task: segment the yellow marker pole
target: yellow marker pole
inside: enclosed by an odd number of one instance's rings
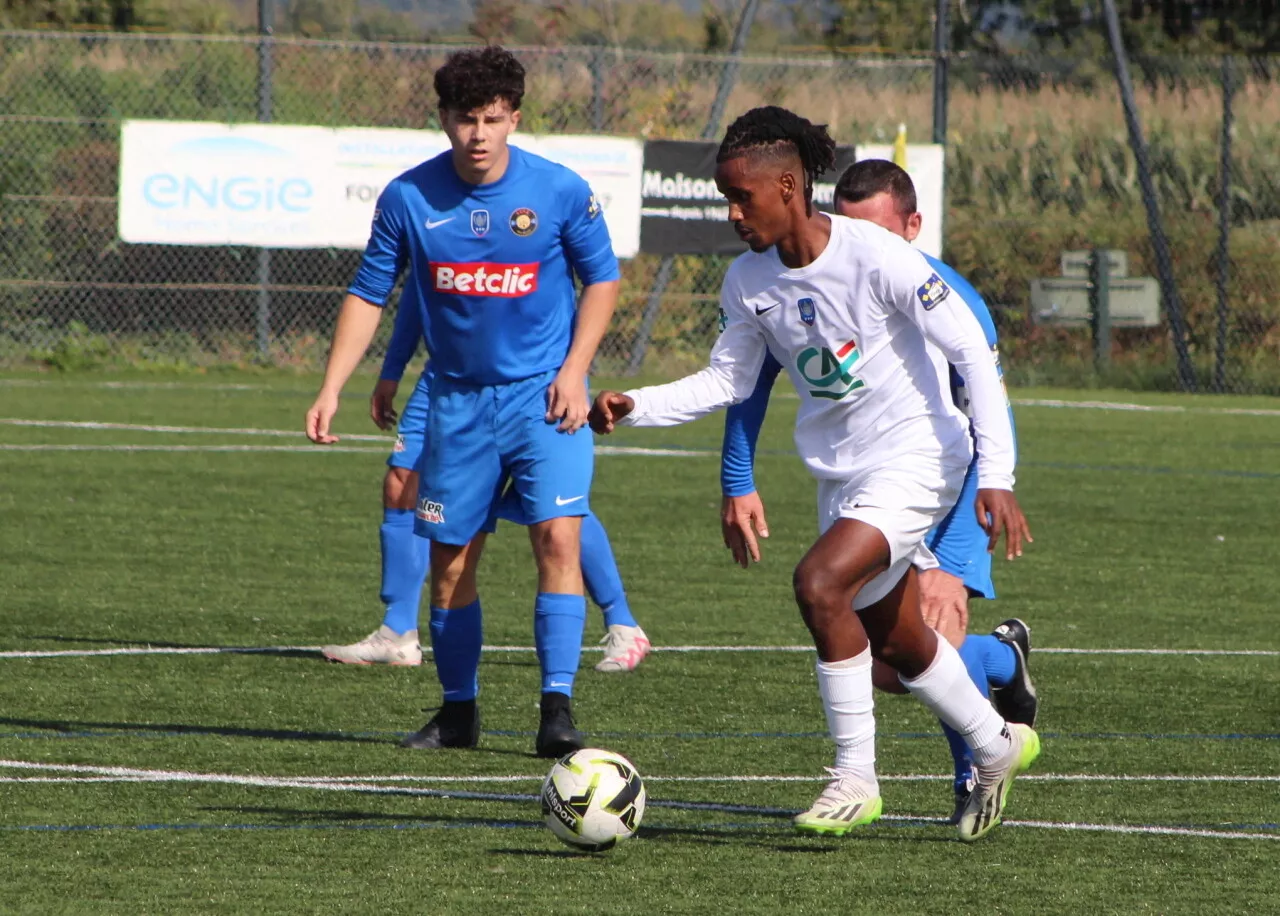
[[[893,147],[892,162],[902,168],[907,170],[907,138],[906,127],[904,123],[900,123],[895,141]]]

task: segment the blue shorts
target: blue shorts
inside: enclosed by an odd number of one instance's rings
[[[426,436],[432,447],[424,447],[419,467],[420,478],[415,530],[418,535],[450,545],[466,544],[480,531],[491,531],[498,515],[528,525],[559,517],[580,517],[588,514],[594,455],[592,435],[586,427],[573,434],[559,433],[556,422],[546,422],[546,391],[557,373],[553,371],[528,379],[500,385],[476,386],[437,376],[431,383]]]
[[[936,556],[941,570],[961,578],[972,595],[991,599],[995,598],[992,576],[992,555],[987,551],[988,536],[978,523],[975,506],[977,491],[977,459],[969,467],[954,510],[926,537],[926,543]]]
[[[424,448],[426,433],[431,374],[425,368],[401,413],[397,427],[397,438],[392,451],[387,460],[388,467],[417,470]]]

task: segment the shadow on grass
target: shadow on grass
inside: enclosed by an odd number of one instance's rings
[[[284,741],[334,742],[369,744],[385,744],[392,740],[390,735],[367,734],[324,731],[298,730],[187,724],[183,723],[140,723],[37,719],[0,717],[0,726],[46,730],[61,734],[101,731],[118,731],[127,733],[237,737]]]

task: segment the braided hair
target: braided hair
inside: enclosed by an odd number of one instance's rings
[[[716,161],[720,163],[741,155],[759,153],[775,156],[798,155],[804,174],[804,196],[807,213],[811,208],[813,185],[816,178],[834,166],[836,144],[825,125],[816,125],[799,115],[779,106],[766,106],[752,109],[735,120],[728,128],[718,151]]]

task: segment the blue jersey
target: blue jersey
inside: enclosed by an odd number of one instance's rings
[[[990,564],[986,549],[987,537],[978,524],[974,505],[977,481],[975,456],[958,501],[946,518],[928,537],[927,542],[938,558],[940,568],[963,579],[972,590],[989,598],[995,597],[990,581]],[[770,353],[766,357],[754,391],[746,401],[729,408],[726,418],[722,450],[721,480],[723,495],[730,497],[744,496],[756,490],[752,472],[756,445],[771,391],[782,366]],[[973,287],[954,269],[935,258],[925,255],[926,259],[944,281],[961,295],[981,325],[995,357],[997,342],[996,329],[985,302]],[[951,385],[956,404],[969,414],[969,402],[963,380],[951,366]]]
[[[475,187],[458,178],[450,153],[444,153],[395,178],[380,195],[365,256],[348,292],[375,304],[384,305],[399,273],[408,266],[435,374],[472,385],[504,384],[530,378],[561,367],[571,344],[576,306],[575,273],[585,286],[619,279],[619,268],[600,207],[586,182],[570,169],[511,146],[508,168],[500,180]]]

